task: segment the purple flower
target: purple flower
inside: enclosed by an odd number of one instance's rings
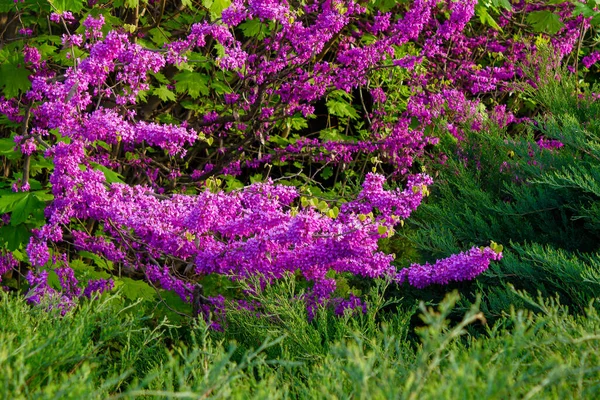
[[[414,264],[409,267],[402,270],[397,274],[396,278],[399,283],[406,281],[411,285],[420,289],[433,284],[446,284],[457,281],[471,280],[486,270],[492,260],[499,260],[503,257],[501,252],[497,252],[488,247],[484,248],[473,247],[469,251],[453,255],[445,259],[439,260],[432,265],[428,263],[421,265]]]
[[[362,314],[367,314],[367,304],[358,297],[351,293],[348,299],[333,299],[332,301],[335,305],[334,313],[338,316],[343,316],[346,312],[346,310],[351,310],[352,314],[362,312]]]
[[[103,34],[102,34],[101,30],[105,23],[104,16],[100,13],[96,19],[89,14],[83,23],[83,25],[86,29],[85,34],[87,39],[96,38],[94,39],[102,38]]]
[[[105,280],[107,279],[99,279],[95,280],[89,280],[86,287],[82,295],[88,298],[91,298],[94,293],[101,294],[114,288],[114,281],[111,279]]]
[[[14,268],[18,266],[19,262],[13,257],[12,253],[8,252],[0,251],[0,283],[2,280],[2,275],[5,274],[10,271]]]
[[[24,59],[25,62],[33,65],[34,66],[39,66],[39,63],[41,59],[41,56],[37,48],[26,45],[25,45],[23,49]]]
[[[587,68],[589,68],[594,64],[600,60],[600,52],[598,51],[594,51],[589,55],[582,58],[582,64]]]
[[[536,142],[540,148],[548,150],[555,150],[563,147],[564,145],[563,143],[558,140],[551,139],[547,139],[543,137]]]

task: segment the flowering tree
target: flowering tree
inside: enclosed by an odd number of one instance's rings
[[[194,286],[204,275],[217,274],[239,279],[260,273],[267,283],[295,271],[314,284],[306,297],[310,306],[327,300],[337,285],[327,274],[330,270],[368,277],[387,277],[419,287],[474,278],[501,256],[501,246],[477,247],[433,264],[396,270],[392,255],[378,251],[378,239],[390,236],[425,198],[433,179],[418,169],[427,159],[428,149],[446,134],[460,141],[463,129],[482,129],[491,121],[504,125],[520,120],[498,99],[531,82],[522,68],[537,68],[536,49],[543,42],[557,49],[555,63],[569,55],[593,16],[573,13],[572,4],[549,5],[533,2],[421,0],[366,4],[352,0],[301,1],[238,0],[199,5],[186,2],[171,11],[166,2],[126,3],[123,22],[116,19],[102,2],[76,3],[75,8],[54,1],[36,17],[48,15],[50,28],[63,36],[31,36],[43,28],[32,19],[23,22],[13,47],[24,54],[14,63],[4,62],[29,78],[20,86],[3,82],[5,96],[0,101],[10,148],[4,154],[13,193],[0,202],[4,233],[13,230],[0,255],[0,274],[24,264],[30,265],[28,299],[36,302],[46,294],[62,297],[65,310],[79,297],[110,288],[113,280],[95,278],[82,292],[71,268],[78,253],[101,261],[110,275],[140,278],[176,293],[186,302],[197,303],[201,295]],[[553,35],[535,39],[540,21],[528,18],[533,27],[520,29],[509,24],[522,13],[547,17],[558,24],[541,27]],[[21,18],[32,5],[27,1],[11,5],[11,12]],[[48,286],[47,271],[56,270],[62,292]],[[183,8],[197,11],[197,17],[181,14]]]

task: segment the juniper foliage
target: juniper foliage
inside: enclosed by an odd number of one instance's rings
[[[409,322],[417,309],[403,306],[396,313],[376,315],[382,310],[376,306],[358,318],[335,318],[324,309],[319,310],[317,324],[307,324],[293,313],[305,312],[305,308],[278,303],[280,299],[289,300],[290,281],[285,280],[260,295],[264,308],[275,313],[252,319],[242,318],[244,310],[228,312],[230,328],[223,333],[211,331],[202,320],[183,330],[165,324],[153,325],[137,307],[123,308],[123,300],[117,295],[105,295],[99,301],[81,304],[61,318],[48,312],[42,304],[31,308],[20,298],[0,292],[0,393],[4,398],[73,399],[235,398],[279,399],[298,398],[420,399],[488,398],[493,399],[550,398],[596,398],[600,393],[600,320],[595,303],[591,302],[580,315],[574,314],[556,298],[534,298],[520,290],[512,293],[538,312],[512,308],[495,324],[488,324],[476,301],[455,323],[450,321],[460,297],[455,291],[435,308],[419,305],[420,324],[412,336],[414,325]],[[376,289],[368,297],[372,304],[385,304],[383,292]],[[324,337],[323,322],[336,334]],[[305,339],[291,335],[307,328]],[[386,284],[379,282],[379,290]]]
[[[539,292],[546,296],[560,295],[563,302],[580,312],[600,290],[600,230],[600,104],[591,96],[589,88],[581,88],[572,76],[563,73],[559,79],[546,79],[537,90],[528,92],[543,112],[526,130],[515,135],[491,124],[486,135],[470,133],[465,142],[458,144],[446,139],[442,147],[449,161],[437,171],[438,176],[431,201],[423,206],[416,215],[414,229],[407,234],[428,258],[443,256],[470,245],[483,245],[492,240],[504,245],[504,259],[492,266],[470,289],[484,293],[484,309],[491,315],[501,315],[510,304],[526,305],[508,286],[513,285],[534,295]]]

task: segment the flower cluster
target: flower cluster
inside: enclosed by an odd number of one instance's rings
[[[8,273],[13,270],[17,265],[18,267],[18,262],[13,256],[11,253],[8,253],[0,252],[0,282],[2,282],[2,275]]]
[[[74,275],[74,271],[67,265],[62,265],[54,270],[58,276],[60,284],[60,289],[53,288],[48,282],[49,271],[43,270],[36,274],[31,271],[28,272],[26,277],[30,287],[30,289],[26,296],[27,301],[32,304],[49,304],[49,309],[58,308],[63,315],[71,309],[77,304],[77,300],[82,296],[90,298],[96,293],[100,294],[114,288],[114,281],[111,279],[105,279],[89,280],[83,290],[79,287],[79,283]]]
[[[500,260],[503,252],[494,250],[488,247],[484,248],[473,247],[469,251],[453,255],[448,258],[436,261],[433,265],[428,263],[421,265],[414,264],[407,268],[403,269],[397,274],[396,278],[399,283],[407,282],[411,285],[417,288],[423,288],[430,285],[437,284],[447,284],[451,282],[470,280],[474,278],[486,270],[492,260]]]
[[[341,316],[345,315],[350,309],[350,313],[363,312],[361,313],[366,314],[367,310],[367,304],[358,297],[351,293],[348,299],[335,299],[331,301],[335,303],[335,307],[334,311],[336,315]]]

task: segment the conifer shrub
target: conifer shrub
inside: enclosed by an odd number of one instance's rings
[[[466,245],[479,245],[490,239],[503,244],[505,257],[485,273],[471,289],[485,293],[485,306],[492,315],[499,315],[511,304],[523,304],[507,286],[513,285],[535,295],[538,291],[547,297],[559,293],[562,301],[574,310],[582,311],[600,289],[600,261],[598,235],[598,182],[600,134],[598,122],[600,107],[591,88],[577,86],[575,77],[566,71],[553,71],[557,79],[548,79],[528,93],[544,113],[532,120],[525,131],[510,132],[490,123],[486,136],[472,133],[460,144],[448,139],[440,149],[448,158],[446,164],[436,171],[437,179],[431,200],[419,210],[414,227],[419,227],[408,234],[423,251],[425,257],[442,256]]]

